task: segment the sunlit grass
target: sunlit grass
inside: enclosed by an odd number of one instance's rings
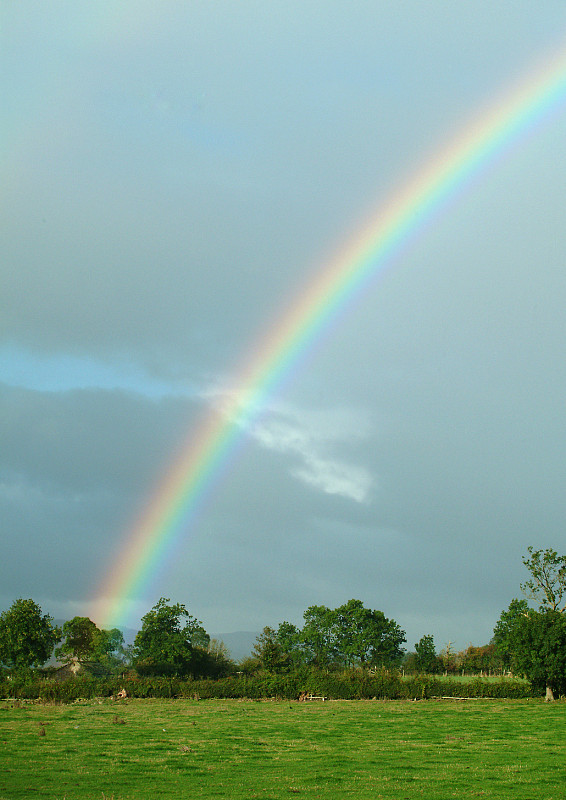
[[[297,793],[309,798],[443,798],[489,798],[525,800],[564,800],[566,796],[566,703],[545,704],[541,701],[338,701],[322,703],[164,700],[135,700],[119,703],[106,700],[77,703],[69,706],[0,702],[0,741],[2,749],[0,800],[39,798],[54,800],[152,800],[156,798],[286,798]]]

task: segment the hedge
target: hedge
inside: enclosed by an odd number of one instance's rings
[[[310,670],[305,670],[285,675],[262,673],[251,676],[240,675],[219,679],[184,680],[179,678],[149,677],[104,678],[76,677],[61,681],[40,677],[16,678],[4,678],[0,680],[0,698],[39,699],[48,702],[72,702],[79,699],[116,696],[121,689],[125,689],[130,698],[254,699],[279,698],[289,700],[297,699],[303,692],[332,699],[426,699],[436,697],[488,698],[527,698],[541,696],[528,683],[505,679],[495,682],[476,678],[464,683],[434,676],[418,676],[402,679],[399,674],[385,671],[375,674],[359,671],[333,673]]]

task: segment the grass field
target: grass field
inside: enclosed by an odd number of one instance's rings
[[[566,704],[516,700],[424,701],[379,701],[281,702],[158,700],[92,701],[61,705],[0,701],[1,800],[111,800],[145,800],[189,798],[279,799],[301,794],[306,798],[372,798],[444,800],[448,798],[488,798],[526,800],[564,800],[566,796]]]

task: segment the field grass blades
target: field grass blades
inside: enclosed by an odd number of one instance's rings
[[[547,704],[538,700],[417,701],[332,701],[323,703],[167,700],[90,700],[68,705],[45,705],[35,702],[0,701],[1,800],[147,800],[187,798],[280,799],[300,794],[306,798],[406,799],[489,798],[500,800],[564,800],[566,796],[566,703]]]

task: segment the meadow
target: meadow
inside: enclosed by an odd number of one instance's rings
[[[0,701],[1,800],[141,800],[230,797],[236,800],[279,799],[301,794],[307,798],[376,798],[405,799],[488,798],[526,800],[564,800],[566,796],[566,703],[544,704],[540,699],[524,700],[332,701],[320,702],[209,700],[84,700],[67,706],[10,700]]]

